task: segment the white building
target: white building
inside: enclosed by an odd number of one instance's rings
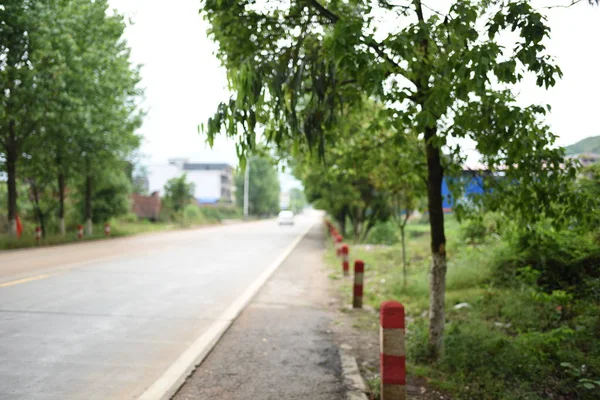
[[[149,190],[151,193],[157,191],[162,197],[164,194],[164,186],[170,179],[179,177],[185,173],[187,176],[187,180],[195,184],[195,189],[194,196],[199,203],[204,204],[208,204],[215,203],[219,201],[226,202],[233,202],[234,187],[233,182],[233,167],[224,163],[198,163],[190,162],[186,159],[171,159],[168,164],[155,165],[149,166],[148,171]]]

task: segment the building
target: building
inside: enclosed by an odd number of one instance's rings
[[[161,200],[158,192],[154,192],[151,196],[143,196],[136,193],[132,194],[132,212],[136,214],[140,219],[148,219],[152,221],[158,220],[160,214],[161,208]]]
[[[155,165],[148,167],[148,172],[149,190],[152,192],[157,191],[163,197],[165,184],[171,179],[179,177],[185,173],[187,176],[187,180],[195,185],[194,196],[199,204],[212,204],[218,202],[232,203],[234,198],[233,167],[225,163],[200,163],[190,162],[186,159],[171,159],[167,164]]]
[[[566,158],[578,160],[584,168],[597,163],[600,162],[600,154],[590,153],[578,153],[580,154],[576,154],[568,156]]]

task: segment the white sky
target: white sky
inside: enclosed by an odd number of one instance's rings
[[[197,127],[211,116],[220,102],[228,98],[225,73],[213,53],[215,46],[206,36],[207,23],[198,15],[199,0],[178,0],[169,2],[154,0],[111,0],[111,4],[135,23],[127,29],[126,37],[131,47],[134,62],[143,64],[142,83],[146,90],[143,106],[148,112],[140,132],[144,138],[142,152],[149,157],[148,163],[163,163],[169,158],[186,157],[201,161],[237,163],[233,142],[219,137],[212,151],[197,131]],[[527,86],[520,92],[520,99],[525,103],[548,103],[553,107],[548,122],[559,137],[558,145],[567,145],[589,136],[600,135],[598,120],[600,89],[600,77],[597,72],[600,68],[600,7],[591,7],[585,2],[567,9],[561,8],[549,10],[549,22],[552,29],[552,39],[547,42],[549,53],[555,56],[564,73],[564,78],[553,88],[547,91]],[[569,0],[547,0],[545,4],[567,4]],[[449,2],[441,0],[431,0],[431,3],[443,4]],[[283,186],[289,185],[291,181],[284,179]]]

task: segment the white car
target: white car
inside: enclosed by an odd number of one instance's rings
[[[288,210],[284,210],[279,213],[278,217],[278,221],[279,225],[285,225],[283,224],[289,225],[293,225],[294,223],[294,213]]]

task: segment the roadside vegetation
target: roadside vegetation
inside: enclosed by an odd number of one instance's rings
[[[552,35],[546,16],[548,9],[525,0],[495,1],[469,1],[457,0],[434,6],[420,0],[402,0],[395,2],[334,1],[268,2],[268,6],[207,0],[201,2],[201,13],[209,25],[209,37],[217,43],[216,53],[225,69],[233,95],[217,107],[214,114],[203,127],[210,143],[222,133],[236,140],[238,155],[244,160],[264,138],[274,146],[305,185],[308,200],[329,213],[338,223],[343,236],[363,241],[378,222],[393,220],[400,230],[413,209],[428,209],[430,232],[428,331],[428,358],[433,364],[442,357],[445,331],[447,251],[444,209],[452,208],[460,215],[500,212],[519,224],[521,234],[528,230],[538,236],[540,223],[561,231],[570,228],[583,235],[598,226],[598,198],[577,193],[578,163],[565,158],[564,150],[555,145],[556,137],[545,120],[552,107],[545,104],[526,104],[518,95],[523,87],[552,88],[563,73],[547,48]],[[476,152],[480,166],[475,172],[465,164],[470,155],[465,144]],[[481,186],[479,193],[471,193],[471,186]]]
[[[407,358],[409,375],[426,377],[430,385],[439,388],[455,399],[597,399],[600,394],[600,256],[600,243],[594,231],[580,236],[569,230],[556,230],[542,222],[533,231],[524,232],[500,214],[487,213],[480,219],[458,223],[453,216],[447,216],[448,246],[448,274],[446,292],[446,330],[443,355],[437,362],[429,364],[427,354],[427,324],[429,296],[429,228],[425,221],[413,220],[407,226],[408,274],[404,283],[399,231],[390,223],[378,223],[364,243],[351,245],[351,259],[363,259],[366,265],[364,302],[367,306],[377,309],[382,301],[396,299],[405,305],[407,314]],[[377,313],[353,313],[357,326],[369,335],[378,335],[379,323]],[[371,382],[372,398],[378,398],[378,365],[363,366],[363,374]],[[342,279],[338,260],[331,248],[327,256],[334,279]],[[347,304],[351,304],[351,280],[342,280],[341,289]]]

